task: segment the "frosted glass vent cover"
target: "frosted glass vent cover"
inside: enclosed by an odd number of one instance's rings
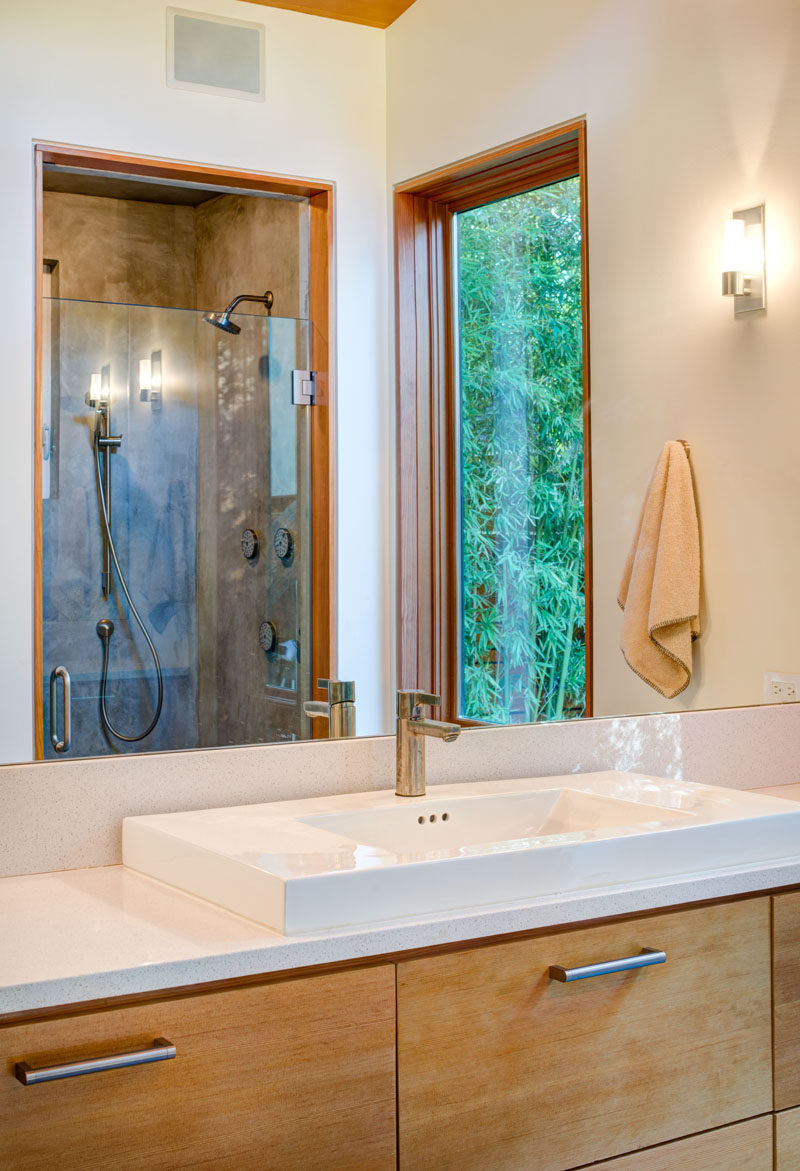
[[[265,100],[264,66],[264,26],[170,7],[167,11],[167,85],[173,87],[256,101]]]

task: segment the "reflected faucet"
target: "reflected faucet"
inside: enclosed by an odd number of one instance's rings
[[[461,725],[422,718],[422,705],[433,706],[440,704],[440,696],[414,690],[398,690],[397,695],[396,755],[396,795],[406,797],[417,797],[425,795],[425,737],[432,737],[449,742],[454,740],[460,735]]]
[[[318,679],[317,686],[328,691],[329,701],[305,701],[303,705],[304,714],[311,719],[326,718],[329,722],[329,739],[356,737],[355,685],[354,681]]]

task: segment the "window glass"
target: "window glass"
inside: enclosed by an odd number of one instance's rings
[[[460,491],[460,665],[459,716],[467,719],[505,724],[579,717],[585,712],[584,483],[580,186],[577,176],[455,215]]]

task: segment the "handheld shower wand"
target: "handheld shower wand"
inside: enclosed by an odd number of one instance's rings
[[[163,676],[157,651],[131,596],[116,551],[111,530],[109,512],[110,454],[121,446],[122,436],[109,436],[110,422],[109,401],[92,402],[96,409],[93,445],[95,472],[101,523],[104,540],[104,552],[107,558],[103,574],[103,598],[110,595],[112,562],[131,613],[143,634],[153,659],[157,680],[157,698],[153,718],[145,730],[137,735],[127,735],[115,729],[108,716],[106,698],[110,645],[115,624],[107,617],[97,622],[96,631],[102,642],[102,662],[99,699],[101,724],[105,732],[124,742],[133,743],[141,741],[152,733],[160,719],[163,703]]]

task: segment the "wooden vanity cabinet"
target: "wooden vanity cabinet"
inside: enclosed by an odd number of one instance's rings
[[[773,1171],[773,1119],[771,1115],[765,1115],[719,1129],[593,1165],[592,1171]],[[797,1171],[800,1163],[796,1162],[776,1165],[775,1171]]]
[[[245,1171],[389,1171],[396,1166],[395,1087],[395,969],[390,965],[273,982],[4,1027],[0,1033],[5,1071],[0,1092],[0,1167],[12,1171],[75,1171],[228,1167]],[[27,1086],[13,1076],[17,1061],[36,1067],[140,1049],[162,1036],[177,1048],[176,1059]]]
[[[777,1113],[775,1117],[775,1171],[796,1171],[800,1166],[800,1108]]]
[[[774,1107],[779,1112],[800,1105],[800,891],[794,891],[772,897],[773,921],[773,977],[774,999]]]
[[[508,1171],[535,1167],[537,1171],[562,1171],[767,1113],[772,1107],[770,950],[770,899],[759,898],[578,929],[402,962],[398,966],[398,1098],[401,1171]],[[549,978],[550,965],[572,967],[636,955],[649,946],[666,951],[666,964],[566,983]],[[652,1166],[644,1152],[631,1168]]]

